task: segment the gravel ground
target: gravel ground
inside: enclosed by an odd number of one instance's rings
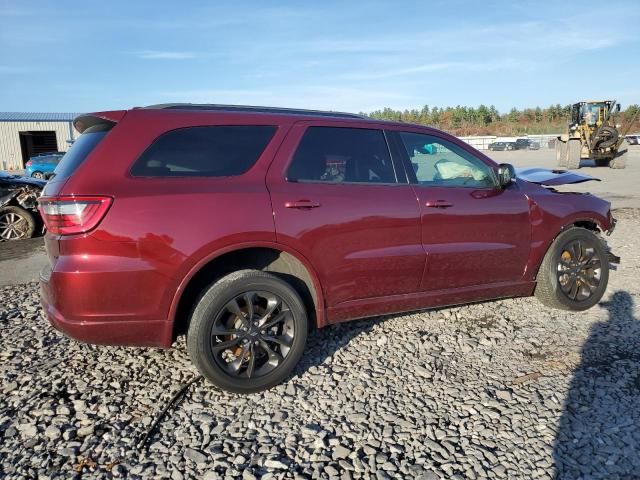
[[[619,226],[609,242],[624,263],[611,275],[609,292],[600,305],[580,315],[546,309],[532,299],[519,299],[360,321],[327,328],[311,335],[303,362],[290,381],[270,391],[243,397],[224,393],[199,380],[188,388],[183,399],[168,410],[141,450],[135,445],[176,391],[197,374],[190,364],[182,341],[171,351],[81,345],[60,335],[41,318],[36,284],[0,287],[0,300],[0,478],[207,478],[427,478],[637,478],[640,467],[640,287],[636,282],[640,269],[640,253],[633,245],[640,236],[640,210],[618,211]]]

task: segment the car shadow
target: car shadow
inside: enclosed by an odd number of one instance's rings
[[[322,365],[337,352],[345,348],[353,339],[362,334],[366,334],[372,330],[376,325],[388,319],[392,318],[397,315],[387,315],[383,316],[373,317],[355,321],[351,321],[327,326],[321,329],[313,329],[309,334],[302,358],[294,370],[290,378],[298,377],[314,367]]]
[[[557,432],[554,448],[554,457],[557,479],[611,478],[640,479],[640,426],[638,422],[640,409],[640,321],[633,316],[633,298],[627,291],[617,291],[610,301],[599,304],[608,311],[608,320],[594,325],[582,349],[581,362],[573,376]]]

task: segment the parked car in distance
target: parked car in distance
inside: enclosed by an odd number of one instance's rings
[[[516,179],[513,166],[496,162],[450,134],[429,127],[370,119],[351,114],[256,107],[174,104],[82,115],[74,120],[81,135],[62,160],[39,201],[47,230],[45,241],[49,261],[39,276],[43,309],[52,325],[72,337],[89,343],[170,347],[179,335],[186,335],[189,357],[207,379],[222,389],[242,393],[264,390],[286,379],[302,356],[309,329],[365,317],[509,297],[534,295],[546,306],[575,311],[587,310],[599,301],[607,286],[610,261],[616,261],[601,234],[613,232],[615,223],[608,202],[588,194],[559,192],[545,186],[591,179],[580,174],[536,170]]]
[[[59,153],[55,153],[38,155],[30,158],[25,165],[25,173],[27,176],[39,179],[47,179],[54,171],[61,159],[64,153]]]
[[[62,156],[66,153],[65,152],[57,151],[52,151],[48,152],[45,152],[39,153],[30,157],[30,158],[34,158],[43,156],[58,155]]]
[[[496,151],[513,150],[515,149],[514,144],[513,142],[493,142],[488,145],[488,149],[492,151]]]
[[[523,138],[521,139],[517,139],[514,143],[514,148],[517,150],[525,149],[534,150],[538,150],[540,149],[540,145],[539,143],[529,139],[525,139]]]
[[[628,144],[631,145],[639,145],[640,143],[640,135],[628,135],[624,138],[626,138]]]
[[[0,172],[0,241],[20,240],[33,237],[41,224],[40,215],[37,209],[37,200],[46,182],[41,180]]]

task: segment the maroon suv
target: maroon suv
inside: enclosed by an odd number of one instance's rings
[[[267,388],[286,379],[302,355],[308,330],[356,318],[507,297],[536,295],[546,306],[584,311],[599,301],[607,286],[611,256],[600,234],[614,229],[609,203],[590,195],[561,192],[515,176],[511,165],[499,164],[454,137],[429,127],[377,121],[350,114],[270,108],[177,104],[82,115],[74,121],[82,135],[63,158],[39,203],[48,231],[45,239],[50,263],[41,274],[42,302],[50,323],[73,338],[91,343],[170,347],[178,335],[186,334],[189,354],[204,376],[219,387],[236,392],[251,392]]]

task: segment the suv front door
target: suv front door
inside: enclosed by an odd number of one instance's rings
[[[462,142],[436,134],[427,134],[417,131],[387,132],[395,146],[394,151],[404,158],[406,171],[420,201],[422,240],[427,257],[426,266],[421,284],[422,290],[436,290],[515,282],[522,280],[530,249],[531,232],[528,201],[515,182],[506,188],[499,188],[494,167]]]
[[[272,200],[277,240],[292,247],[306,257],[316,270],[322,284],[326,306],[330,308],[355,300],[418,292],[426,259],[421,242],[419,205],[401,165],[394,165],[389,152],[384,132],[380,129],[354,128],[352,123],[333,122],[329,125],[316,121],[297,123],[290,131],[267,174],[267,184]],[[349,315],[358,316],[359,309],[356,305]],[[340,319],[341,314],[335,314],[333,320]],[[350,309],[350,304],[340,306]],[[370,312],[362,310],[362,316]]]

